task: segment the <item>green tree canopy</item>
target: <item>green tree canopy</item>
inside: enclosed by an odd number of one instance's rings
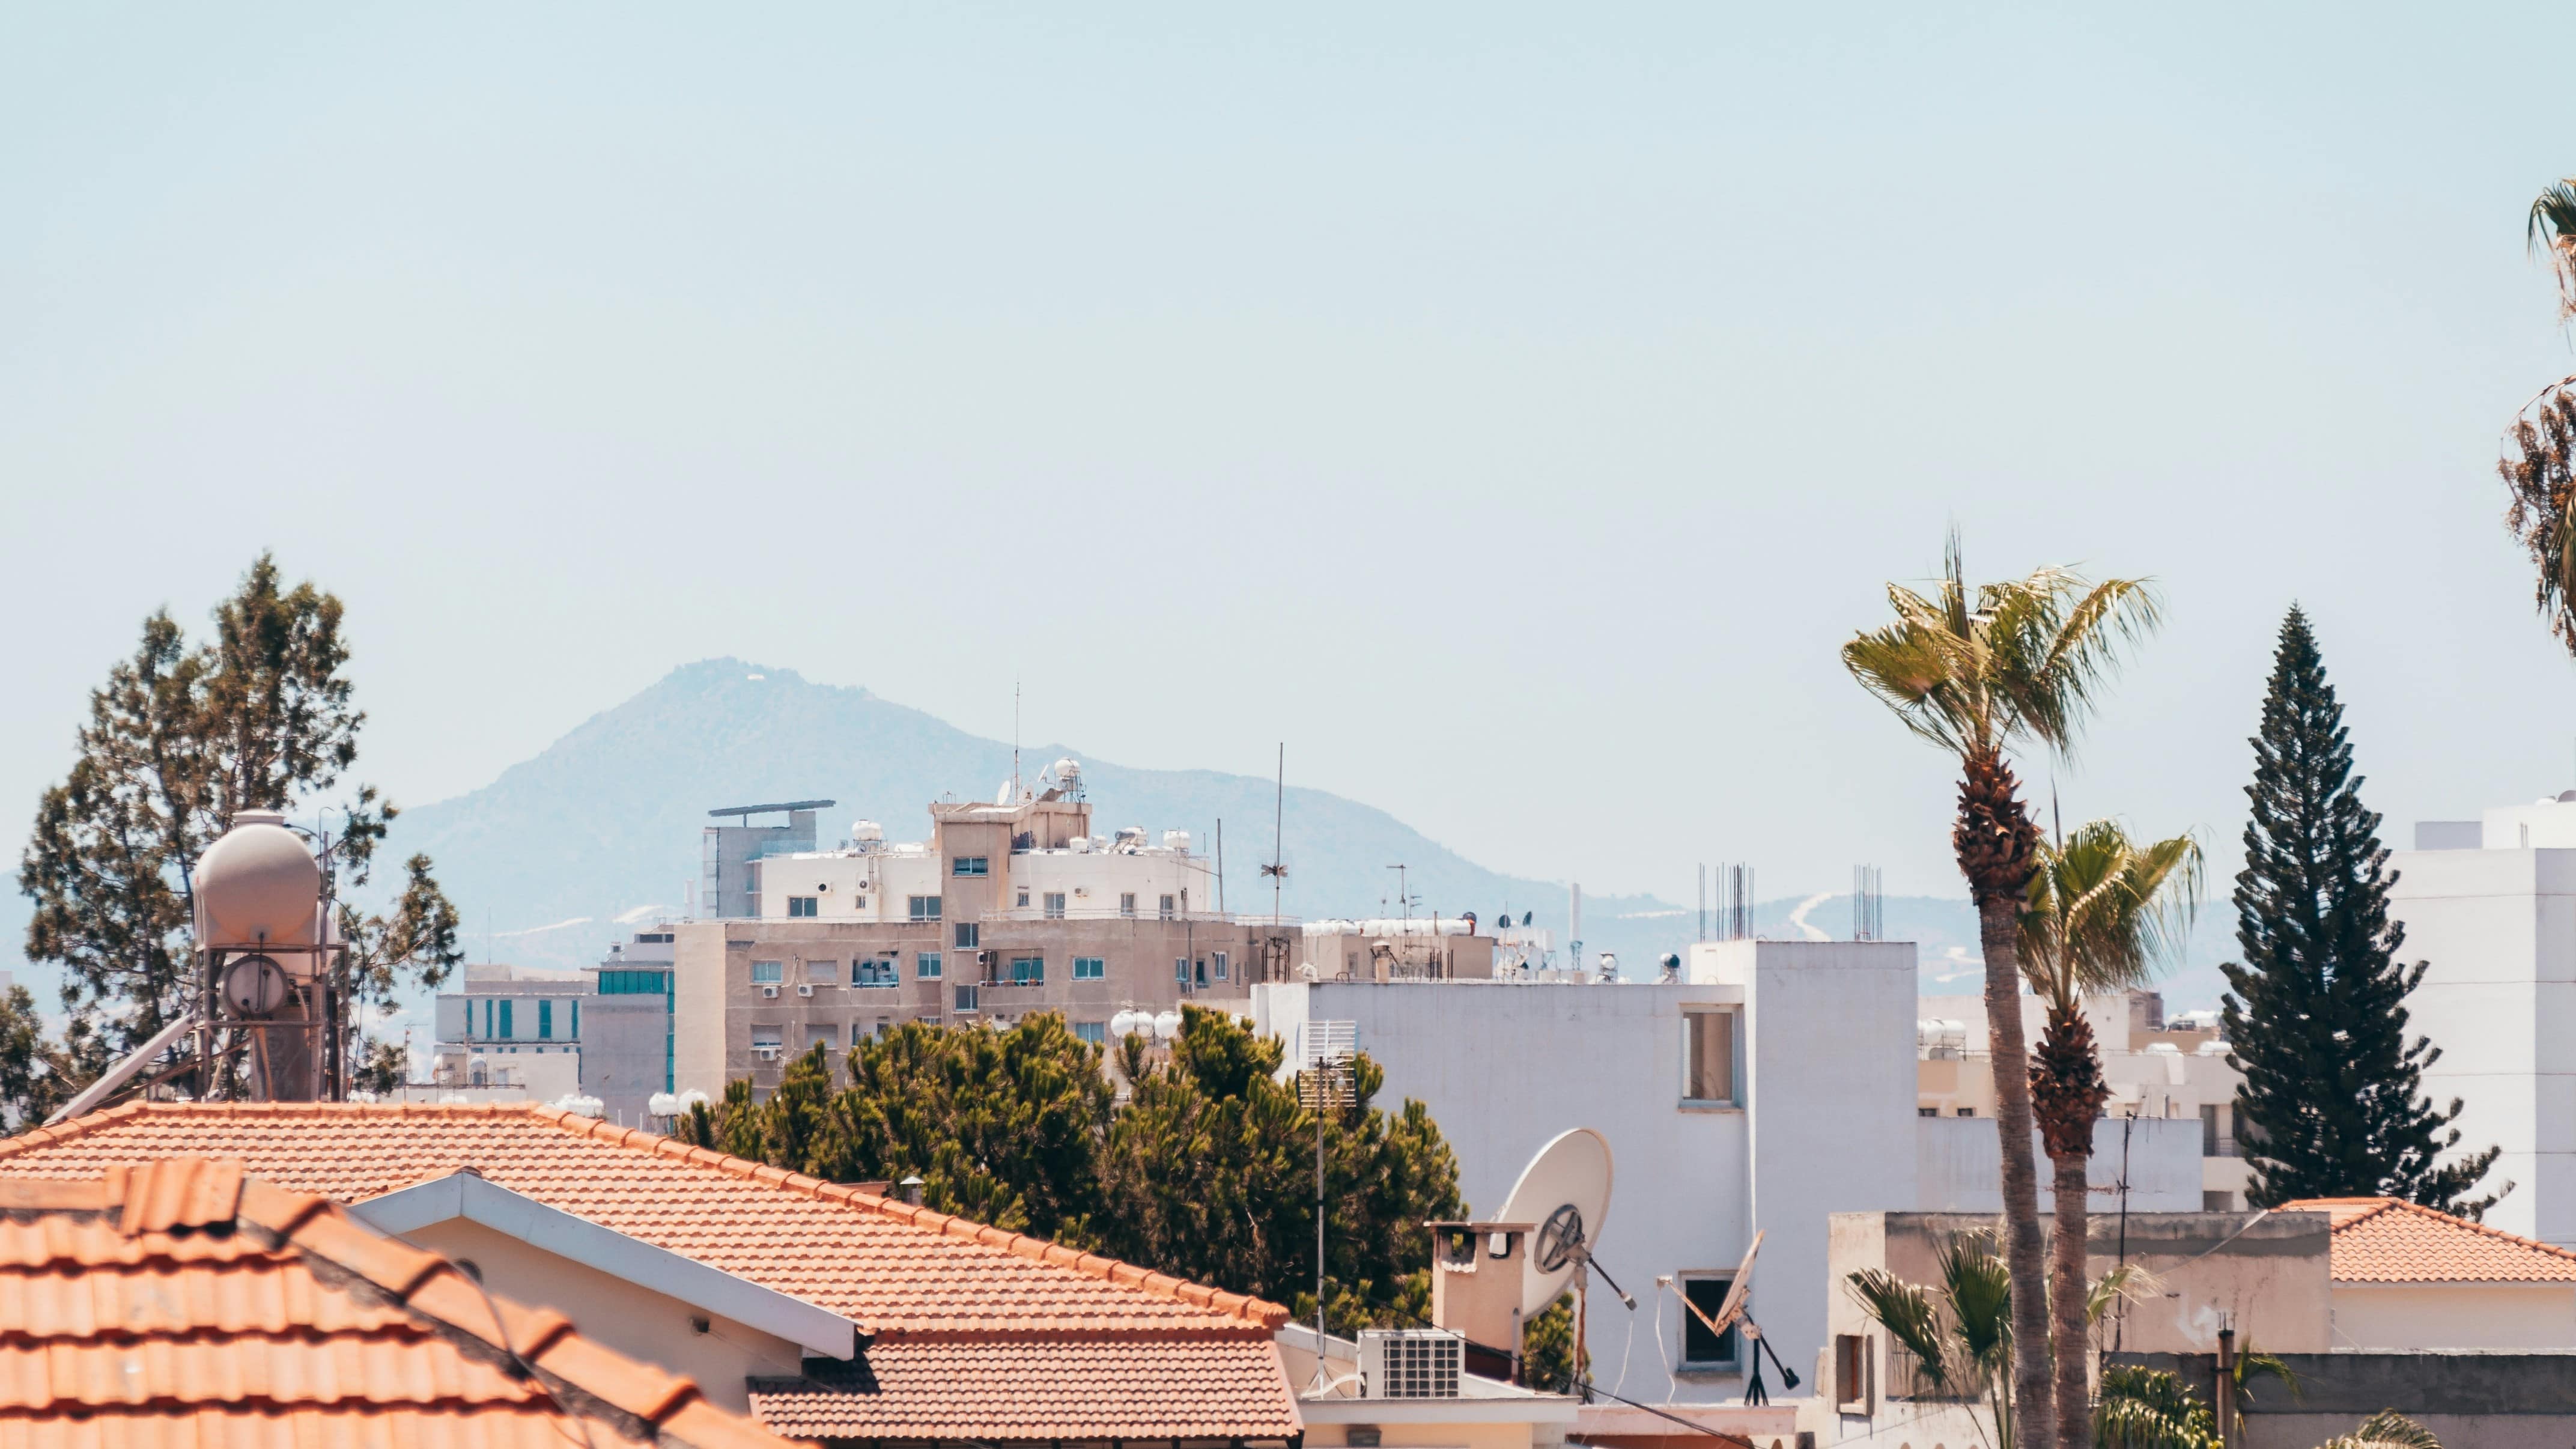
[[[2243,962],[2221,966],[2230,986],[2222,1008],[2231,1061],[2245,1074],[2236,1099],[2240,1140],[2253,1172],[2250,1198],[2258,1207],[2318,1196],[2388,1195],[2476,1218],[2502,1194],[2469,1197],[2497,1158],[2497,1148],[2458,1153],[2460,1101],[2436,1109],[2421,1092],[2421,1074],[2440,1054],[2425,1037],[2407,1038],[2405,998],[2422,979],[2429,963],[2399,964],[2404,928],[2388,919],[2389,859],[2376,834],[2381,817],[2362,806],[2343,714],[2308,621],[2295,605],[2282,623],[2258,736],[2243,868],[2233,890]]]
[[[435,883],[427,856],[410,857],[390,907],[379,915],[358,908],[395,807],[368,785],[343,786],[365,717],[354,705],[340,600],[307,582],[287,588],[272,558],[263,554],[213,614],[213,637],[192,646],[165,610],[146,619],[138,647],[93,694],[69,775],[43,795],[18,875],[35,908],[25,943],[29,960],[61,965],[72,1033],[58,1050],[36,1053],[33,1080],[7,1104],[20,1122],[56,1104],[114,1056],[130,1050],[189,1009],[196,989],[190,937],[196,862],[242,810],[274,810],[320,818],[331,834],[341,930],[351,947],[351,1052],[380,1076],[392,1069],[385,1047],[355,1039],[369,1008],[387,1006],[406,985],[436,986],[459,960],[456,913]]]
[[[1282,1048],[1225,1013],[1186,1007],[1181,1035],[1163,1052],[1132,1036],[1105,1051],[1076,1037],[1057,1014],[1035,1013],[1006,1029],[903,1024],[847,1053],[848,1084],[834,1091],[829,1053],[819,1046],[792,1063],[769,1100],[755,1103],[745,1082],[679,1124],[688,1140],[837,1181],[921,1179],[925,1205],[1290,1305],[1311,1315],[1315,1296],[1316,1143],[1323,1140],[1327,1319],[1337,1327],[1417,1323],[1428,1319],[1429,1237],[1422,1223],[1463,1216],[1454,1157],[1421,1102],[1389,1112],[1372,1105],[1384,1073],[1364,1056],[1353,1061],[1344,1090],[1326,1095],[1320,1114],[1280,1072]]]

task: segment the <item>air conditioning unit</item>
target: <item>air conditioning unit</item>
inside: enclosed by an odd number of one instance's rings
[[[1463,1360],[1464,1336],[1453,1331],[1437,1329],[1400,1329],[1392,1330],[1362,1330],[1359,1336],[1359,1357],[1365,1397],[1375,1399],[1437,1399],[1458,1397]]]
[[[775,999],[780,996],[780,987],[774,984],[762,986],[762,994],[764,998]]]
[[[799,984],[797,989],[799,997],[810,997],[814,995],[814,986],[809,983]]]
[[[778,1060],[783,1048],[776,1044],[761,1044],[755,1046],[754,1050],[763,1061],[774,1062]]]

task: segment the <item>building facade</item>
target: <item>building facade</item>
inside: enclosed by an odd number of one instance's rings
[[[2576,799],[2554,797],[2529,804],[2488,809],[2478,821],[2421,822],[2416,827],[2415,849],[2391,855],[2390,920],[2405,930],[2399,960],[2427,962],[2427,972],[2407,1002],[2409,1032],[2425,1035],[2441,1053],[2423,1072],[2424,1092],[2438,1105],[2458,1097],[2464,1108],[2456,1123],[2465,1149],[2502,1148],[2482,1188],[2514,1187],[2483,1218],[2495,1228],[2562,1247],[2576,1247]]]
[[[645,1125],[651,1095],[671,1089],[671,929],[662,927],[639,932],[600,966],[567,973],[496,964],[468,964],[460,990],[439,994],[434,1003],[435,1046],[430,1081],[408,1097],[555,1103],[586,1097],[597,1100],[599,1114],[626,1125]]]

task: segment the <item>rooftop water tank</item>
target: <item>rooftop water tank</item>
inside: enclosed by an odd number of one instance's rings
[[[1157,1039],[1168,1042],[1177,1038],[1181,1030],[1183,1018],[1177,1010],[1167,1010],[1156,1015],[1153,1019],[1154,1032]]]
[[[1186,830],[1166,830],[1163,834],[1163,844],[1165,848],[1181,854],[1188,854],[1191,844],[1191,833]]]
[[[322,874],[307,844],[274,812],[239,813],[232,828],[209,848],[196,869],[195,884],[205,917],[206,945],[313,945]],[[299,960],[283,965],[311,969]]]

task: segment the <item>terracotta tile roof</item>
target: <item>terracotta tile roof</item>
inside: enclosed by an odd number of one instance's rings
[[[878,1343],[847,1372],[802,1379],[752,1379],[753,1412],[775,1432],[800,1438],[938,1439],[1155,1439],[1287,1438],[1301,1429],[1277,1353],[1268,1341],[1183,1342],[1168,1340],[1142,1342],[1047,1341],[1021,1346],[1003,1363],[981,1345],[950,1343]]]
[[[1288,1316],[1284,1307],[593,1119],[522,1105],[131,1104],[0,1142],[0,1173],[92,1177],[113,1164],[219,1153],[286,1187],[352,1204],[471,1166],[494,1184],[853,1319],[871,1339],[861,1371],[877,1373],[875,1390],[802,1379],[759,1400],[805,1424],[834,1413],[854,1422],[920,1424],[900,1434],[962,1438],[1280,1438],[1297,1432],[1296,1412],[1270,1335]],[[1073,1379],[1049,1366],[1057,1345],[1092,1352]]]
[[[0,1443],[19,1445],[107,1446],[320,1444],[563,1445],[576,1419],[599,1444],[785,1449],[785,1440],[709,1403],[696,1386],[584,1340],[561,1315],[491,1299],[442,1258],[362,1229],[329,1202],[245,1177],[240,1162],[171,1159],[76,1179],[0,1178]]]
[[[289,1188],[352,1204],[471,1166],[497,1185],[828,1309],[884,1337],[1042,1331],[1268,1332],[1287,1319],[1285,1308],[1046,1242],[585,1117],[516,1104],[193,1104],[135,1103],[0,1142],[0,1171],[33,1176],[94,1175],[108,1165],[207,1153],[241,1158],[252,1173]]]
[[[2311,1198],[2282,1204],[2282,1210],[2324,1211],[2331,1219],[2330,1273],[2334,1281],[2395,1283],[2434,1282],[2576,1282],[2576,1253],[2520,1237],[2395,1198]]]

